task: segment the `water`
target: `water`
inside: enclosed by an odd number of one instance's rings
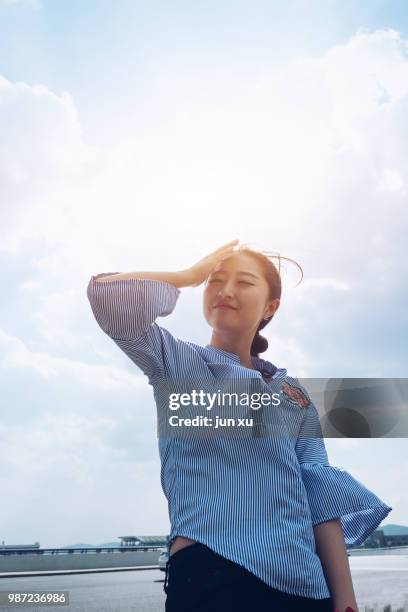
[[[385,554],[376,555],[371,553],[367,555],[351,555],[349,559],[356,598],[361,612],[365,612],[365,607],[382,612],[386,605],[391,605],[390,611],[395,612],[401,608],[408,612],[408,555],[405,549],[404,555],[399,551],[393,551],[397,554],[389,554],[390,550]]]
[[[371,549],[358,549],[350,550],[352,557],[359,556],[382,556],[397,555],[408,556],[408,546],[395,548]]]
[[[55,590],[68,591],[70,605],[48,606],[29,605],[19,606],[0,606],[1,611],[14,612],[19,609],[29,612],[44,612],[48,611],[71,612],[164,612],[165,594],[163,590],[164,572],[157,570],[137,570],[133,571],[125,571],[105,572],[89,574],[76,574],[36,577],[0,578],[0,592],[9,590],[22,592]]]

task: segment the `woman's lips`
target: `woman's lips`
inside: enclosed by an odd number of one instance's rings
[[[222,309],[229,310],[227,309],[235,310],[237,309],[231,306],[223,305],[219,305],[214,307],[218,309]]]

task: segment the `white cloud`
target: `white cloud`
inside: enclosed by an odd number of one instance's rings
[[[379,189],[383,191],[396,192],[403,192],[403,196],[407,194],[405,187],[405,182],[400,173],[394,169],[384,168],[382,172],[382,179],[379,185]]]
[[[159,459],[151,460],[156,435],[154,421],[155,409],[150,389],[144,376],[113,365],[88,364],[31,350],[20,340],[0,331],[0,386],[2,390],[2,417],[0,425],[0,462],[3,468],[0,475],[0,487],[7,504],[3,508],[3,529],[9,543],[39,540],[44,547],[83,540],[99,542],[114,539],[124,530],[133,531],[136,524],[141,532],[152,533],[166,531],[166,508],[159,487],[151,487],[151,482],[159,482]],[[51,526],[46,508],[52,508],[57,520]],[[143,504],[135,504],[135,492],[143,490]],[[31,510],[30,521],[25,520],[23,512],[29,503]],[[122,499],[120,505],[105,503],[108,498]],[[93,517],[89,526],[84,515]],[[103,514],[97,510],[104,506]]]
[[[17,253],[27,240],[44,240],[51,249],[57,240],[74,229],[70,215],[72,185],[77,190],[84,179],[95,156],[95,151],[83,143],[78,115],[71,96],[67,91],[58,96],[43,85],[31,85],[21,82],[12,83],[0,75],[0,94],[2,130],[2,138],[0,146],[0,180],[2,204],[0,215],[2,227],[2,238],[0,249]]]
[[[3,148],[14,151],[12,157],[3,157],[10,202],[18,203],[9,214],[8,246],[37,238],[47,241],[53,250],[34,262],[39,274],[58,276],[62,268],[74,278],[87,260],[90,266],[126,265],[130,255],[153,265],[162,265],[161,251],[152,245],[149,228],[155,227],[157,244],[185,244],[169,250],[174,264],[185,265],[192,253],[202,254],[195,228],[199,220],[201,237],[208,236],[213,246],[236,234],[244,240],[299,258],[307,264],[306,276],[349,278],[364,278],[368,286],[377,271],[370,258],[365,257],[368,247],[384,253],[401,229],[387,209],[401,212],[406,179],[403,105],[407,98],[406,43],[396,31],[382,30],[369,34],[362,32],[317,58],[300,58],[253,75],[229,75],[228,86],[222,87],[215,74],[212,85],[199,77],[182,81],[178,78],[160,81],[162,107],[136,116],[129,113],[129,140],[108,151],[95,151],[83,142],[78,113],[69,94],[56,95],[44,88],[9,83],[1,89],[7,125],[14,126]],[[386,237],[383,249],[370,237],[380,232]],[[359,238],[363,227],[367,238],[364,242]],[[26,221],[21,227],[17,222],[19,216]],[[393,279],[383,276],[382,284]],[[378,94],[385,88],[386,98]],[[154,221],[161,218],[161,228]]]
[[[98,150],[84,140],[80,112],[69,92],[55,93],[45,86],[0,79],[0,161],[2,274],[7,275],[7,329],[0,333],[2,388],[16,382],[22,395],[14,396],[10,390],[5,415],[12,420],[12,411],[29,422],[26,436],[21,425],[3,424],[1,439],[12,438],[15,481],[52,486],[61,472],[75,480],[68,493],[80,492],[95,479],[119,482],[125,491],[128,471],[120,481],[120,470],[110,469],[110,446],[103,439],[115,422],[131,418],[133,392],[144,394],[134,366],[110,365],[120,354],[95,324],[85,293],[90,275],[101,271],[184,268],[234,236],[261,248],[275,250],[302,263],[306,279],[293,293],[290,289],[299,275],[287,269],[283,299],[276,318],[264,331],[269,340],[268,358],[294,375],[307,376],[317,370],[334,376],[336,367],[349,376],[400,365],[400,356],[379,365],[377,353],[355,337],[370,316],[377,332],[393,290],[396,296],[407,276],[398,262],[404,261],[407,224],[405,212],[408,142],[408,73],[407,42],[393,29],[368,33],[362,31],[318,57],[298,58],[284,65],[275,64],[249,74],[214,72],[208,80],[201,72],[182,78],[177,71],[157,80],[158,102],[135,114],[129,101],[129,139]],[[187,340],[199,333],[197,319],[177,308],[172,322]],[[145,495],[159,495],[156,464],[150,466],[148,480],[140,473],[136,481]],[[84,501],[90,505],[92,494],[101,506],[103,484]],[[36,404],[38,423],[30,423],[30,401]],[[359,456],[353,447],[349,464],[358,463]],[[123,510],[124,526],[134,513]],[[132,491],[128,491],[128,508],[133,508]],[[23,498],[18,498],[14,508],[24,508]],[[90,365],[96,356],[107,364]],[[92,461],[92,452],[100,463],[100,472]],[[94,421],[99,410],[102,422]],[[83,453],[89,437],[89,452]]]
[[[350,291],[350,287],[348,283],[343,281],[337,280],[333,278],[308,278],[303,281],[299,287],[302,287],[302,290],[314,289],[318,288],[321,289],[325,289],[327,288],[337,292],[345,292]]]
[[[19,5],[26,6],[36,11],[41,10],[42,6],[41,0],[0,0],[0,5],[7,6],[12,6]]]
[[[9,544],[39,540],[43,547],[56,546],[83,541],[97,544],[103,541],[110,541],[127,532],[150,533],[166,533],[168,522],[166,503],[158,486],[152,487],[151,482],[159,482],[160,470],[159,460],[133,460],[126,457],[125,449],[114,448],[108,443],[107,436],[112,430],[112,424],[99,417],[93,420],[77,413],[67,413],[63,416],[49,412],[41,417],[29,428],[23,424],[8,426],[0,425],[0,438],[2,442],[0,453],[2,468],[0,482],[3,498],[8,502],[3,508],[2,528]],[[30,520],[27,522],[27,510],[30,506]],[[50,521],[50,508],[54,519]],[[139,439],[135,433],[135,445]]]
[[[0,330],[0,372],[4,377],[17,376],[26,380],[29,374],[49,382],[57,387],[60,383],[65,385],[69,380],[71,385],[80,385],[91,388],[96,391],[113,392],[122,390],[131,393],[146,388],[146,378],[138,371],[131,373],[122,368],[115,367],[111,365],[95,365],[73,360],[63,357],[58,357],[39,351],[31,351],[23,341]]]
[[[395,464],[393,469],[390,457],[405,456],[407,448],[407,440],[395,438],[367,439],[330,439],[324,440],[331,465],[340,467],[350,472],[352,476],[372,491],[393,509],[384,521],[384,525],[389,523],[406,524],[406,510],[408,506],[408,495],[405,488],[406,472],[402,465]]]
[[[77,338],[71,330],[88,307],[83,295],[90,274],[103,270],[163,268],[163,249],[168,268],[184,267],[234,235],[261,248],[272,248],[301,262],[305,273],[304,282],[292,292],[298,274],[287,265],[283,273],[285,297],[279,315],[288,314],[288,328],[304,329],[315,316],[316,306],[324,307],[326,328],[336,328],[337,294],[344,295],[344,305],[352,303],[354,290],[386,296],[401,283],[401,269],[393,263],[401,258],[405,244],[406,216],[401,215],[405,200],[407,141],[407,42],[394,30],[379,30],[372,33],[361,32],[317,58],[298,58],[251,75],[230,73],[227,87],[217,73],[208,84],[201,75],[181,81],[176,73],[160,81],[162,106],[137,117],[129,112],[129,139],[113,148],[94,150],[83,139],[78,111],[69,93],[57,95],[45,87],[2,81],[3,112],[9,132],[0,155],[8,196],[4,214],[5,245],[21,249],[31,266],[26,279],[51,289],[40,293],[32,321],[45,341],[73,348]],[[306,353],[298,341],[297,354]]]

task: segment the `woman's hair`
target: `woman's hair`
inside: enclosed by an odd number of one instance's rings
[[[301,271],[301,280],[296,284],[300,284],[303,277],[303,271],[300,265],[295,261],[289,258],[283,257],[279,255],[273,255],[267,251],[258,251],[246,245],[241,245],[236,249],[235,253],[244,253],[249,255],[255,259],[259,264],[263,272],[264,277],[269,285],[269,300],[281,299],[282,286],[280,272],[280,263],[281,259],[289,261],[298,266]],[[250,351],[251,356],[259,357],[259,353],[266,351],[268,347],[268,340],[258,332],[265,327],[275,315],[271,315],[268,319],[262,319],[258,326],[257,330],[253,339]],[[279,270],[275,265],[270,258],[275,258],[279,260]]]

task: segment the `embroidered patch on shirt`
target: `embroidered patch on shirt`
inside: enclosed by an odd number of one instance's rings
[[[310,400],[304,392],[299,388],[293,385],[291,385],[286,382],[282,386],[282,391],[291,402],[295,404],[300,406],[301,408],[305,408],[311,404]]]

